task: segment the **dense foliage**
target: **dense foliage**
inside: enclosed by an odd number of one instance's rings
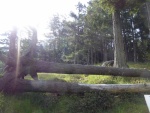
[[[62,19],[59,15],[55,15],[51,22],[49,27],[52,31],[51,35],[47,35],[49,42],[50,53],[53,54],[51,58],[55,61],[72,63],[91,64],[97,63],[108,60],[114,59],[114,44],[112,30],[112,21],[111,14],[107,13],[101,6],[99,0],[90,1],[88,7],[86,7],[80,3],[78,3],[77,8],[77,14],[72,12],[70,15],[73,19],[69,21]],[[126,57],[127,61],[132,61],[136,62],[138,61],[143,62],[149,60],[150,48],[149,41],[149,28],[148,9],[146,4],[141,5],[141,1],[136,3],[134,9],[129,0],[129,3],[126,3],[127,6],[120,10],[120,14],[122,30],[122,35],[124,42]],[[141,7],[136,8],[140,5]]]
[[[129,1],[126,3],[122,2],[125,0],[118,0],[120,1],[110,3],[110,1],[105,2],[105,0],[92,0],[87,7],[79,2],[76,7],[77,11],[72,13],[71,11],[69,21],[67,18],[63,18],[59,15],[54,15],[50,22],[48,26],[49,26],[50,32],[46,34],[47,40],[42,42],[41,40],[37,46],[36,58],[48,61],[57,62],[62,62],[78,64],[95,64],[99,63],[103,61],[110,60],[114,59],[114,40],[113,31],[112,18],[111,13],[114,8],[111,7],[118,2],[125,7],[120,10],[121,28],[122,34],[126,56],[127,61],[132,61],[136,62],[138,61],[142,62],[149,61],[150,57],[150,34],[149,27],[150,23],[149,16],[149,2],[145,3],[145,1],[140,1],[140,0],[133,5],[131,1]],[[23,34],[25,34],[21,40],[21,48],[23,54],[28,47],[30,43],[30,39],[31,31],[25,27],[21,32],[23,31]],[[0,45],[1,43],[1,52],[4,53],[8,50],[8,46],[9,42],[8,38],[3,37],[9,37],[9,32],[1,34]],[[107,11],[108,7],[112,10],[109,14]],[[115,5],[117,9],[119,6]]]

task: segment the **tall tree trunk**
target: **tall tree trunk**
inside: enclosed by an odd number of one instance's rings
[[[130,29],[132,29],[132,33],[133,45],[133,58],[134,62],[137,62],[137,43],[135,37],[134,29],[133,16],[131,18],[131,24],[132,28]]]
[[[135,39],[133,40],[133,44],[134,56],[134,62],[137,62],[137,43]]]
[[[123,37],[124,41],[123,39],[124,43],[124,49],[126,57],[127,62],[128,60],[128,52],[127,45],[128,47],[127,42],[127,38],[125,34],[125,28],[123,28]],[[123,22],[122,24],[124,24]]]
[[[112,14],[113,24],[113,28],[114,42],[115,49],[114,52],[114,67],[127,67],[125,55],[124,46],[122,34],[122,32],[120,18],[120,14],[119,10],[117,10]]]
[[[126,24],[125,23],[127,22],[127,18],[124,18],[124,13],[121,14],[121,18],[122,22],[121,20],[122,28],[122,34],[124,45],[124,49],[126,57],[127,62],[128,60],[128,53],[127,46],[128,48],[127,42],[126,29]]]
[[[91,64],[94,64],[93,59],[93,49],[91,49]]]
[[[90,50],[88,48],[87,59],[87,63],[89,66],[90,62]]]
[[[74,54],[74,64],[78,63],[77,62],[76,59],[77,61],[77,38],[76,40],[77,36],[75,34],[75,41]]]
[[[146,2],[146,6],[147,14],[148,25],[149,31],[149,39],[150,37],[150,2]]]
[[[106,41],[107,40],[103,39],[103,61],[107,61],[108,59],[108,55],[106,54],[108,54],[107,50],[107,46]]]

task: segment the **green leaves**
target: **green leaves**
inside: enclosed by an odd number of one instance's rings
[[[130,8],[133,10],[131,11],[137,12],[138,10],[143,4],[144,2],[145,4],[146,0],[98,0],[96,1],[99,5],[100,3],[100,7],[107,12],[110,13],[114,12],[116,10],[121,10],[119,11],[126,9],[126,8]]]

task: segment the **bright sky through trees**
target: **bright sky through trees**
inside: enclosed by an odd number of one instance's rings
[[[4,31],[4,30],[8,29],[8,27],[15,25],[20,26],[31,25],[39,28],[42,30],[47,21],[53,16],[51,15],[57,14],[57,13],[61,15],[68,16],[70,11],[75,11],[76,7],[75,6],[79,1],[84,4],[85,4],[90,0],[0,0],[0,32]]]

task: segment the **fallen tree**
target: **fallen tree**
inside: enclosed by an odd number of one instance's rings
[[[132,92],[136,93],[143,92],[149,92],[150,90],[150,84],[86,84],[74,83],[70,83],[62,81],[52,80],[27,80],[19,79],[14,76],[12,76],[12,73],[7,73],[5,76],[0,79],[0,91],[11,93],[22,92],[42,92],[59,93],[79,93],[95,91],[96,92],[100,91],[104,91],[112,93],[117,93]]]
[[[37,72],[55,73],[72,74],[85,74],[100,75],[98,76],[103,75],[110,75],[114,76],[131,77],[137,77],[150,78],[150,71],[146,69],[137,69],[123,68],[107,67],[96,66],[90,65],[71,64],[56,63],[41,61],[36,61],[36,66]]]
[[[27,51],[24,55],[20,56],[18,54],[19,52],[17,48],[15,43],[17,38],[16,31],[16,30],[12,31],[12,32],[9,38],[10,39],[9,52],[7,56],[0,53],[0,60],[6,64],[5,71],[3,75],[0,79],[0,91],[7,92],[40,92],[61,93],[78,93],[82,92],[99,91],[106,91],[114,93],[127,92],[145,92],[150,91],[150,84],[132,84],[128,85],[108,84],[88,84],[68,83],[63,81],[50,80],[46,81],[42,80],[38,80],[37,73],[42,73],[40,72],[48,73],[52,73],[73,74],[86,74],[99,75],[97,76],[104,75],[120,76],[125,77],[138,77],[149,78],[150,76],[150,71],[146,69],[135,69],[123,68],[105,67],[88,65],[70,64],[56,63],[43,61],[34,59],[34,54],[35,48],[37,41],[37,36],[36,32],[37,33],[35,29],[31,28],[33,32],[32,41],[32,46],[29,47],[29,51]],[[35,80],[24,80],[24,76],[28,75],[26,74],[30,74]]]

